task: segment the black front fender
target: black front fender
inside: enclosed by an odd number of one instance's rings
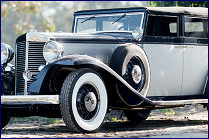
[[[15,77],[13,72],[3,72],[5,73],[1,73],[1,95],[15,95]]]
[[[141,102],[143,101],[151,105],[155,105],[150,100],[144,97],[139,93],[132,87],[120,76],[113,70],[108,66],[102,62],[95,58],[89,56],[83,55],[73,55],[69,56],[66,56],[56,60],[46,66],[40,71],[31,84],[29,88],[29,94],[49,94],[50,92],[54,93],[58,90],[54,90],[46,89],[50,82],[54,80],[53,76],[57,76],[61,69],[67,69],[71,71],[75,70],[79,68],[92,68],[97,71],[99,71],[97,70],[103,71],[101,75],[102,76],[106,76],[106,74],[110,75],[111,77],[115,79],[115,83],[124,87],[124,91],[122,92],[118,92],[118,94],[121,100],[126,104],[130,106],[136,106]],[[113,81],[107,81],[110,83]]]

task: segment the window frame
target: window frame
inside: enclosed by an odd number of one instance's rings
[[[140,28],[143,28],[143,26],[146,15],[144,11],[139,11],[135,12],[127,12],[111,13],[107,13],[103,14],[105,13],[97,14],[91,14],[85,15],[87,14],[82,15],[78,15],[74,17],[73,33],[80,33],[77,31],[78,23],[77,25],[78,18],[87,17],[91,17],[92,15],[101,17],[110,16],[115,16],[120,15],[118,16],[125,14],[131,15],[140,14],[142,15],[142,19],[141,21]],[[89,32],[92,33],[96,33],[101,31],[96,31],[94,32]],[[100,32],[104,32],[106,31],[102,31]],[[128,32],[130,31],[125,31]],[[115,32],[117,32],[116,30]],[[120,32],[119,30],[118,32]]]
[[[186,21],[185,23],[185,18],[191,18],[202,19],[209,20],[207,18],[203,17],[193,16],[183,15],[182,18],[182,36],[185,38],[192,38],[205,39],[209,39],[206,37],[207,38],[203,37],[193,37],[185,36],[185,25]],[[204,23],[203,25],[203,30],[204,28]]]
[[[181,17],[179,15],[175,15],[163,14],[148,14],[147,16],[146,27],[145,33],[147,29],[148,19],[149,21],[149,16],[156,16],[171,17],[176,17],[177,19],[177,35],[175,36],[158,36],[150,35],[144,34],[147,36],[148,36],[152,37],[150,36],[155,37],[164,37],[175,38],[179,38],[180,37],[182,33],[180,29],[183,28],[179,25],[182,25],[180,23]]]

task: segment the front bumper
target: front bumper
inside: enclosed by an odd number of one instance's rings
[[[5,96],[1,96],[1,104],[59,104],[59,95],[26,95],[28,96],[22,95],[16,96],[12,95],[9,95]]]

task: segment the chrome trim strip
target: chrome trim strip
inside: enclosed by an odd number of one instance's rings
[[[28,32],[26,35],[26,52],[25,65],[25,71],[28,70],[28,45],[29,47],[28,40]],[[24,95],[28,95],[27,90],[27,82],[25,79],[24,93]]]
[[[168,101],[153,101],[154,104],[160,106],[169,106],[182,105],[197,104],[203,103],[201,104],[206,103],[208,103],[208,99],[192,99],[190,100],[182,100]]]
[[[15,95],[18,95],[16,94],[17,90],[17,80],[16,76],[17,62],[17,41],[15,44]]]
[[[20,96],[13,96],[15,95],[11,96],[12,95],[8,96],[1,96],[1,104],[59,104],[59,95],[32,95],[22,96],[24,95]]]

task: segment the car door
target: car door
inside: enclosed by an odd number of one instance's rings
[[[177,23],[178,23],[179,18],[176,16],[164,16],[150,15],[148,18],[143,44],[144,49],[148,57],[149,62],[151,71],[151,79],[150,86],[148,94],[148,96],[180,96],[181,92],[182,79],[183,67],[183,53],[184,49],[181,49],[182,44],[181,40],[179,36],[178,30],[179,28]]]
[[[208,19],[205,19],[190,17],[185,16],[184,29],[184,58],[184,59],[183,82],[181,95],[183,96],[188,95],[198,95],[203,94],[205,84],[207,79],[208,71]]]

